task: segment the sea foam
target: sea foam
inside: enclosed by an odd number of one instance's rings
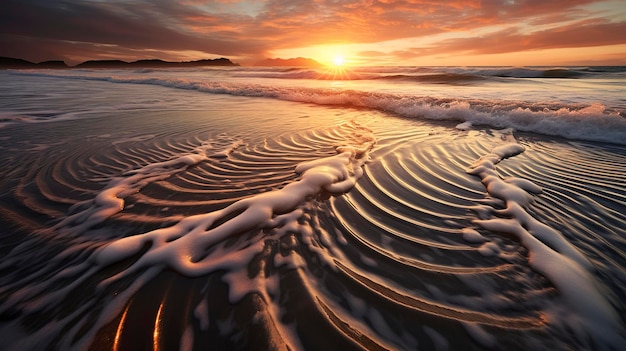
[[[212,94],[225,94],[239,96],[272,98],[289,101],[309,103],[327,106],[340,106],[372,109],[404,117],[431,120],[455,121],[461,123],[468,122],[475,126],[483,125],[498,128],[512,128],[516,130],[579,140],[606,142],[624,145],[626,141],[626,120],[619,110],[609,109],[601,103],[585,104],[567,104],[556,102],[537,103],[509,100],[493,100],[469,98],[445,98],[386,92],[378,92],[346,89],[324,88],[247,83],[240,80],[206,79],[196,76],[186,78],[134,75],[119,71],[115,76],[106,73],[88,72],[86,74],[25,72],[13,73],[72,79],[105,81],[113,83],[126,83],[155,85],[177,89],[194,90]],[[309,73],[296,72],[295,75],[312,74],[308,71],[304,71]],[[269,73],[255,73],[262,76]]]
[[[351,189],[362,174],[362,165],[367,159],[367,151],[374,145],[371,139],[356,147],[350,146],[337,148],[341,152],[335,156],[299,164],[294,171],[302,176],[299,181],[290,184],[279,190],[261,194],[240,200],[221,210],[205,214],[187,217],[174,226],[157,230],[144,234],[123,238],[99,250],[94,259],[99,265],[108,265],[136,254],[149,242],[151,249],[134,265],[138,267],[158,264],[166,264],[186,275],[193,276],[203,275],[215,269],[215,262],[207,259],[205,250],[231,235],[261,228],[290,228],[287,220],[293,217],[294,212],[298,218],[302,214],[297,208],[309,198],[318,196],[323,192],[334,194],[341,194]],[[134,269],[128,269],[125,274],[133,273]],[[192,163],[197,157],[189,156]]]
[[[165,179],[194,165],[206,160],[210,157],[222,157],[241,144],[235,140],[228,149],[213,150],[212,144],[208,143],[196,148],[195,152],[179,156],[170,160],[146,165],[140,169],[129,171],[123,176],[112,179],[103,190],[98,193],[94,199],[75,204],[71,214],[55,225],[54,229],[64,229],[71,227],[73,232],[82,232],[96,226],[124,209],[124,198],[137,192],[150,183]]]
[[[520,154],[526,150],[523,146],[514,142],[510,142],[493,148],[491,153],[483,156],[472,165],[468,172],[480,178],[490,196],[502,200],[505,204],[505,209],[494,209],[492,218],[474,220],[475,224],[486,230],[497,233],[505,233],[516,237],[529,252],[528,263],[535,270],[549,279],[563,296],[567,306],[567,312],[560,309],[546,312],[545,318],[551,323],[557,324],[562,323],[564,327],[579,331],[579,338],[582,343],[587,343],[587,336],[583,333],[588,333],[593,339],[589,347],[610,350],[617,349],[626,344],[623,327],[611,304],[600,291],[592,275],[594,269],[593,265],[576,247],[566,240],[562,234],[534,218],[527,210],[535,194],[541,193],[542,189],[530,181],[514,177],[502,179],[496,171],[496,165],[505,159]],[[477,237],[473,229],[469,228],[464,231],[464,237],[472,243]],[[562,313],[567,313],[568,317],[563,317]]]
[[[313,230],[300,222],[308,203],[316,198],[342,194],[350,190],[363,173],[363,165],[369,160],[369,153],[375,142],[373,135],[364,128],[358,128],[359,132],[352,136],[349,144],[336,146],[336,155],[299,163],[294,169],[300,178],[277,190],[261,193],[239,200],[220,210],[186,217],[174,225],[114,240],[96,249],[80,243],[54,257],[62,261],[71,257],[89,255],[87,259],[62,270],[53,272],[43,280],[8,296],[0,305],[0,312],[7,313],[17,307],[25,313],[40,313],[58,304],[82,285],[98,276],[101,272],[129,259],[135,260],[130,266],[99,282],[93,294],[108,297],[107,308],[89,323],[89,328],[80,331],[75,327],[95,300],[90,300],[64,318],[57,319],[51,327],[41,329],[9,346],[24,349],[34,349],[36,344],[48,342],[62,334],[66,336],[55,341],[61,349],[86,348],[98,330],[123,312],[124,307],[135,293],[165,269],[170,269],[188,277],[204,276],[221,269],[225,270],[224,280],[229,286],[229,299],[234,305],[251,293],[257,293],[267,304],[280,295],[278,277],[266,277],[261,268],[251,277],[250,267],[258,256],[265,253],[268,237],[281,242],[281,250],[292,254],[276,256],[274,265],[295,269],[305,265],[295,250],[296,242],[292,235],[302,236],[301,241],[323,257],[323,251],[306,238]],[[56,225],[56,230],[84,235],[92,228],[123,209],[125,197],[150,183],[166,178],[213,157],[223,158],[241,144],[235,140],[229,149],[216,149],[209,143],[201,145],[194,152],[183,154],[166,161],[152,163],[114,178],[91,200],[80,204],[74,212]],[[280,337],[293,349],[302,349],[290,326],[277,323]],[[253,232],[256,240],[243,240],[236,250],[228,241]],[[110,287],[123,281],[132,281],[123,291],[109,296]],[[281,321],[278,309],[268,308],[274,323]],[[0,270],[16,264],[16,256],[0,264]],[[202,321],[206,319],[201,304],[195,308]],[[55,284],[59,287],[53,292],[48,291],[49,284]],[[181,342],[190,342],[188,334]],[[331,265],[333,260],[320,258]]]

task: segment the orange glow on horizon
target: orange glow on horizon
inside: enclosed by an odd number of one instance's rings
[[[357,50],[355,50],[355,44],[329,44],[325,45],[319,45],[304,47],[300,47],[289,49],[283,49],[272,51],[270,56],[287,58],[292,57],[305,57],[314,59],[323,65],[333,68],[337,68],[352,65],[354,64]]]
[[[360,44],[345,44],[341,46],[331,45],[303,47],[292,49],[283,49],[272,52],[277,57],[306,57],[311,58],[332,69],[360,66],[390,66],[405,65],[428,66],[539,66],[552,65],[556,66],[609,65],[622,65],[626,64],[624,53],[626,53],[626,45],[614,45],[596,46],[592,48],[561,48],[517,51],[512,53],[508,52],[496,53],[466,53],[458,55],[442,52],[414,53],[401,51],[402,43],[395,42],[391,43],[378,43],[378,51],[367,51],[368,46]],[[594,56],[588,53],[593,49]]]

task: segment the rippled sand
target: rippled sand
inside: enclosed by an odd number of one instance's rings
[[[187,108],[98,111],[75,120],[11,125],[0,128],[1,193],[0,334],[10,349],[39,349],[44,344],[56,349],[341,349],[617,349],[624,344],[626,244],[626,147],[569,141],[480,127],[457,129],[454,124],[418,122],[366,110],[330,108],[254,98],[204,97],[205,101]]]

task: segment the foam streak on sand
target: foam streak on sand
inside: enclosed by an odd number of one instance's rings
[[[218,247],[220,243],[232,236],[256,230],[276,230],[281,237],[289,233],[305,233],[309,232],[296,220],[304,214],[300,208],[306,201],[324,193],[341,194],[351,189],[363,173],[362,167],[374,142],[373,136],[369,135],[364,137],[361,144],[339,147],[337,155],[299,164],[294,171],[301,175],[301,179],[273,192],[264,193],[238,201],[223,209],[214,212],[188,217],[173,226],[118,240],[98,250],[92,258],[100,266],[108,266],[139,254],[146,247],[150,248],[127,269],[108,280],[119,279],[145,269],[167,267],[189,277],[203,276],[222,268],[230,272],[224,279],[228,281],[230,301],[234,304],[251,292],[259,293],[267,305],[272,300],[271,296],[279,296],[277,280],[264,276],[262,268],[258,276],[251,279],[246,268],[256,255],[262,255],[266,248],[264,240],[258,240],[239,250],[224,251]],[[285,327],[279,324],[279,311],[270,308],[271,318],[265,321],[279,331],[274,341],[274,346],[291,345],[290,349],[298,349],[298,338]],[[285,263],[297,268],[298,262]]]
[[[190,278],[202,276],[221,270],[228,272],[223,278],[228,285],[230,302],[235,305],[252,292],[260,296],[269,315],[265,315],[264,325],[275,333],[270,344],[276,347],[290,345],[290,349],[300,349],[299,342],[293,331],[280,323],[280,309],[272,307],[272,301],[280,296],[277,277],[266,277],[261,267],[255,274],[250,272],[250,264],[267,250],[266,236],[273,236],[289,247],[288,238],[298,235],[306,236],[311,230],[299,221],[308,202],[326,194],[335,195],[343,194],[352,188],[363,173],[363,167],[375,142],[372,134],[362,128],[355,138],[356,144],[336,147],[337,155],[297,164],[295,171],[301,178],[277,190],[258,194],[235,202],[221,210],[187,217],[171,226],[113,241],[95,250],[89,249],[90,257],[60,271],[56,271],[42,283],[35,284],[12,295],[0,305],[0,311],[5,314],[16,308],[26,313],[44,313],[92,279],[100,280],[93,294],[109,300],[106,309],[100,312],[97,320],[83,320],[95,301],[90,300],[64,318],[57,319],[50,328],[44,328],[10,346],[25,349],[34,349],[36,344],[47,343],[62,334],[54,343],[61,349],[87,349],[98,330],[118,316],[134,294],[165,270],[170,269]],[[160,179],[207,159],[209,145],[203,145],[194,153],[184,155],[169,161],[154,163],[115,179],[78,213],[59,223],[60,228],[68,230],[91,228],[122,209],[125,192],[138,190],[148,182]],[[275,265],[296,268],[301,266],[297,253],[276,259]],[[131,265],[104,279],[95,277],[130,259]],[[84,246],[78,245],[60,255],[67,258],[84,250]],[[247,237],[235,249],[228,241],[239,236]],[[59,289],[49,293],[47,285],[64,283]],[[89,326],[81,330],[83,322]],[[120,291],[116,289],[121,285],[125,287]]]
[[[626,146],[576,141],[578,135],[624,144],[626,129],[621,78],[545,80],[486,78],[458,85],[437,85],[403,78],[334,82],[298,79],[242,78],[234,75],[248,68],[212,70],[79,70],[24,72],[0,72],[0,106],[6,123],[0,132],[0,337],[6,350],[124,350],[146,349],[371,350],[482,350],[488,348],[515,350],[623,350],[626,306],[626,202]],[[522,133],[493,130],[491,124],[562,135],[569,130],[574,141]],[[53,123],[33,123],[25,116]],[[448,119],[437,124],[426,119]]]
[[[297,166],[295,171],[301,175],[301,180],[290,184],[279,190],[258,195],[238,201],[220,211],[188,217],[171,227],[160,229],[144,234],[123,238],[103,248],[96,253],[95,262],[101,265],[108,265],[133,256],[141,251],[148,243],[151,249],[135,263],[133,268],[126,270],[124,275],[132,273],[135,269],[158,264],[165,264],[188,276],[204,275],[215,269],[217,263],[207,257],[207,250],[217,243],[236,233],[243,233],[256,229],[282,227],[290,213],[297,211],[299,206],[307,199],[318,196],[323,192],[334,194],[341,194],[351,189],[363,172],[361,167],[367,158],[367,151],[373,146],[370,141],[357,148],[341,147],[342,152],[337,155],[323,159],[302,163]]]
[[[489,195],[504,202],[506,208],[499,210],[493,209],[493,218],[473,221],[479,226],[492,232],[509,234],[517,238],[529,252],[528,262],[532,268],[549,279],[564,298],[567,309],[546,311],[546,321],[552,324],[564,323],[561,327],[574,329],[580,338],[580,342],[590,348],[617,349],[626,344],[619,318],[607,300],[598,289],[598,286],[591,274],[593,266],[562,234],[533,218],[526,210],[532,199],[532,194],[541,193],[541,188],[529,181],[517,178],[502,179],[496,172],[496,165],[505,159],[520,154],[526,150],[523,146],[513,142],[496,147],[488,154],[476,161],[467,172],[480,177]],[[592,341],[588,341],[587,333],[592,337]],[[563,318],[564,313],[569,315]]]
[[[68,216],[56,225],[55,229],[71,227],[73,232],[79,233],[89,229],[101,223],[124,209],[124,198],[133,193],[137,192],[150,183],[168,178],[174,174],[208,159],[212,148],[211,144],[205,144],[196,148],[195,152],[183,155],[167,161],[149,164],[139,169],[128,172],[124,176],[113,179],[94,199],[74,205],[74,209],[82,209],[77,212]],[[216,157],[222,157],[231,150],[239,146],[239,141],[235,141],[228,150],[219,150],[214,152]]]

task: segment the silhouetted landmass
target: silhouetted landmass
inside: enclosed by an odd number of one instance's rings
[[[4,57],[0,57],[0,69],[25,69],[46,68],[50,69],[81,68],[136,68],[140,67],[153,68],[188,67],[215,66],[240,66],[226,58],[206,59],[193,61],[175,62],[170,62],[157,59],[147,59],[130,62],[119,60],[89,60],[72,67],[66,65],[65,62],[58,60],[47,61],[35,63],[21,59]]]
[[[78,68],[123,68],[128,67],[129,63],[124,61],[118,60],[88,60],[73,67]]]
[[[127,68],[131,67],[136,68],[160,68],[183,67],[217,66],[239,66],[226,58],[218,58],[216,59],[206,59],[194,61],[174,62],[165,61],[158,59],[146,59],[129,62],[118,60],[90,60],[77,65],[76,68]]]
[[[5,57],[0,57],[0,67],[3,68],[34,68],[36,67],[36,63],[20,59]]]
[[[64,61],[58,60],[51,60],[49,61],[44,61],[36,64],[37,69],[38,68],[45,68],[64,69],[68,68],[70,67],[66,65]]]
[[[297,58],[283,59],[279,58],[271,59],[270,58],[257,62],[254,66],[268,66],[272,67],[281,66],[304,67],[319,67],[323,65],[317,61],[307,58],[299,57]]]
[[[154,67],[165,66],[172,63],[163,60],[157,59],[142,59],[144,60],[139,60],[129,63],[129,65],[144,67]]]
[[[218,58],[214,59],[205,59],[194,61],[185,62],[181,62],[181,65],[198,66],[239,66],[239,64],[231,62],[229,59],[225,58]]]

